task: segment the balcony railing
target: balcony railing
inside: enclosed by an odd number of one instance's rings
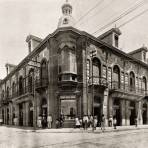
[[[48,78],[41,78],[43,79],[39,78],[35,80],[35,87],[36,89],[40,88],[44,88],[48,86]]]
[[[101,86],[108,87],[108,83],[106,78],[102,77],[93,76],[93,81],[91,76],[88,82],[88,85],[92,85],[93,82],[93,86],[94,85],[98,86],[96,85]]]
[[[112,81],[110,85],[110,90],[115,91],[123,91],[128,93],[132,93],[145,95],[148,96],[148,90],[142,89],[143,88],[138,88],[133,86],[127,85],[129,84],[120,83],[116,81]]]

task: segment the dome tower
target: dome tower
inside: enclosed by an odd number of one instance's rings
[[[63,27],[65,27],[74,26],[74,22],[75,22],[73,17],[72,16],[72,7],[69,3],[68,0],[66,0],[66,3],[62,5],[62,10],[63,16],[59,19],[58,28]]]

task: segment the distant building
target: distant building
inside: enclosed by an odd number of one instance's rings
[[[52,116],[53,120],[52,127],[55,127],[55,121],[62,115],[64,118],[64,127],[72,127],[74,123],[74,118],[77,116],[81,118],[85,115],[92,115],[97,116],[99,122],[102,114],[104,114],[106,119],[106,125],[108,125],[108,120],[110,116],[115,116],[117,119],[117,125],[131,125],[135,124],[135,118],[138,117],[138,124],[148,124],[148,73],[148,66],[146,56],[147,48],[143,47],[128,54],[118,49],[119,37],[122,34],[118,28],[113,28],[97,38],[83,31],[73,28],[74,22],[72,15],[72,7],[69,3],[65,3],[62,7],[63,16],[59,20],[58,28],[44,39],[41,39],[33,35],[29,35],[26,40],[28,46],[29,54],[16,66],[10,64],[6,64],[7,71],[7,75],[4,79],[0,81],[0,117],[3,121],[3,124],[26,126],[36,126],[40,118],[45,120],[44,126],[47,126],[46,121],[48,116]]]

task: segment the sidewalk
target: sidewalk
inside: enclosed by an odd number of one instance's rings
[[[97,127],[97,129],[93,131],[92,128],[87,128],[89,129],[85,130],[82,128],[81,129],[69,128],[53,129],[41,129],[35,131],[39,133],[41,133],[39,132],[48,133],[93,133],[91,132],[98,133],[102,133],[102,131],[100,127]],[[139,125],[138,127],[132,126],[117,126],[117,129],[115,129],[112,127],[106,127],[104,132],[113,132],[124,131],[133,130],[148,129],[148,125]]]
[[[94,133],[92,132],[97,133],[102,133],[101,128],[99,127],[97,127],[97,129],[93,131],[92,128],[88,128],[87,130],[82,129],[84,128],[79,129],[71,128],[67,128],[51,129],[38,129],[37,127],[36,131],[33,127],[26,127],[14,126],[4,125],[0,127],[2,127],[11,128],[15,130],[16,129],[17,131],[28,132],[44,133]],[[148,129],[148,125],[138,125],[138,127],[132,126],[117,126],[117,129],[115,129],[112,127],[106,127],[104,132],[113,132],[124,131],[133,130]]]

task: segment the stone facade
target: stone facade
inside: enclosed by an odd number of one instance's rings
[[[29,51],[29,55],[22,60],[4,79],[0,81],[0,119],[3,124],[25,126],[40,126],[40,122],[42,122],[42,127],[47,127],[47,120],[48,116],[52,116],[52,126],[54,129],[57,118],[64,118],[64,127],[73,127],[75,117],[83,118],[84,115],[92,115],[97,117],[99,124],[103,113],[106,120],[106,124],[108,127],[108,119],[114,116],[117,120],[117,125],[123,126],[124,125],[131,125],[135,124],[135,119],[138,118],[138,124],[148,124],[148,95],[147,91],[148,85],[148,65],[137,58],[132,57],[132,56],[121,51],[114,45],[109,45],[113,42],[108,43],[103,37],[104,43],[100,38],[96,38],[83,31],[83,32],[72,27],[66,27],[60,27],[51,34],[46,37],[45,39],[41,40],[37,38],[40,42],[35,49]],[[115,33],[116,29],[114,29],[109,32],[111,38]]]

